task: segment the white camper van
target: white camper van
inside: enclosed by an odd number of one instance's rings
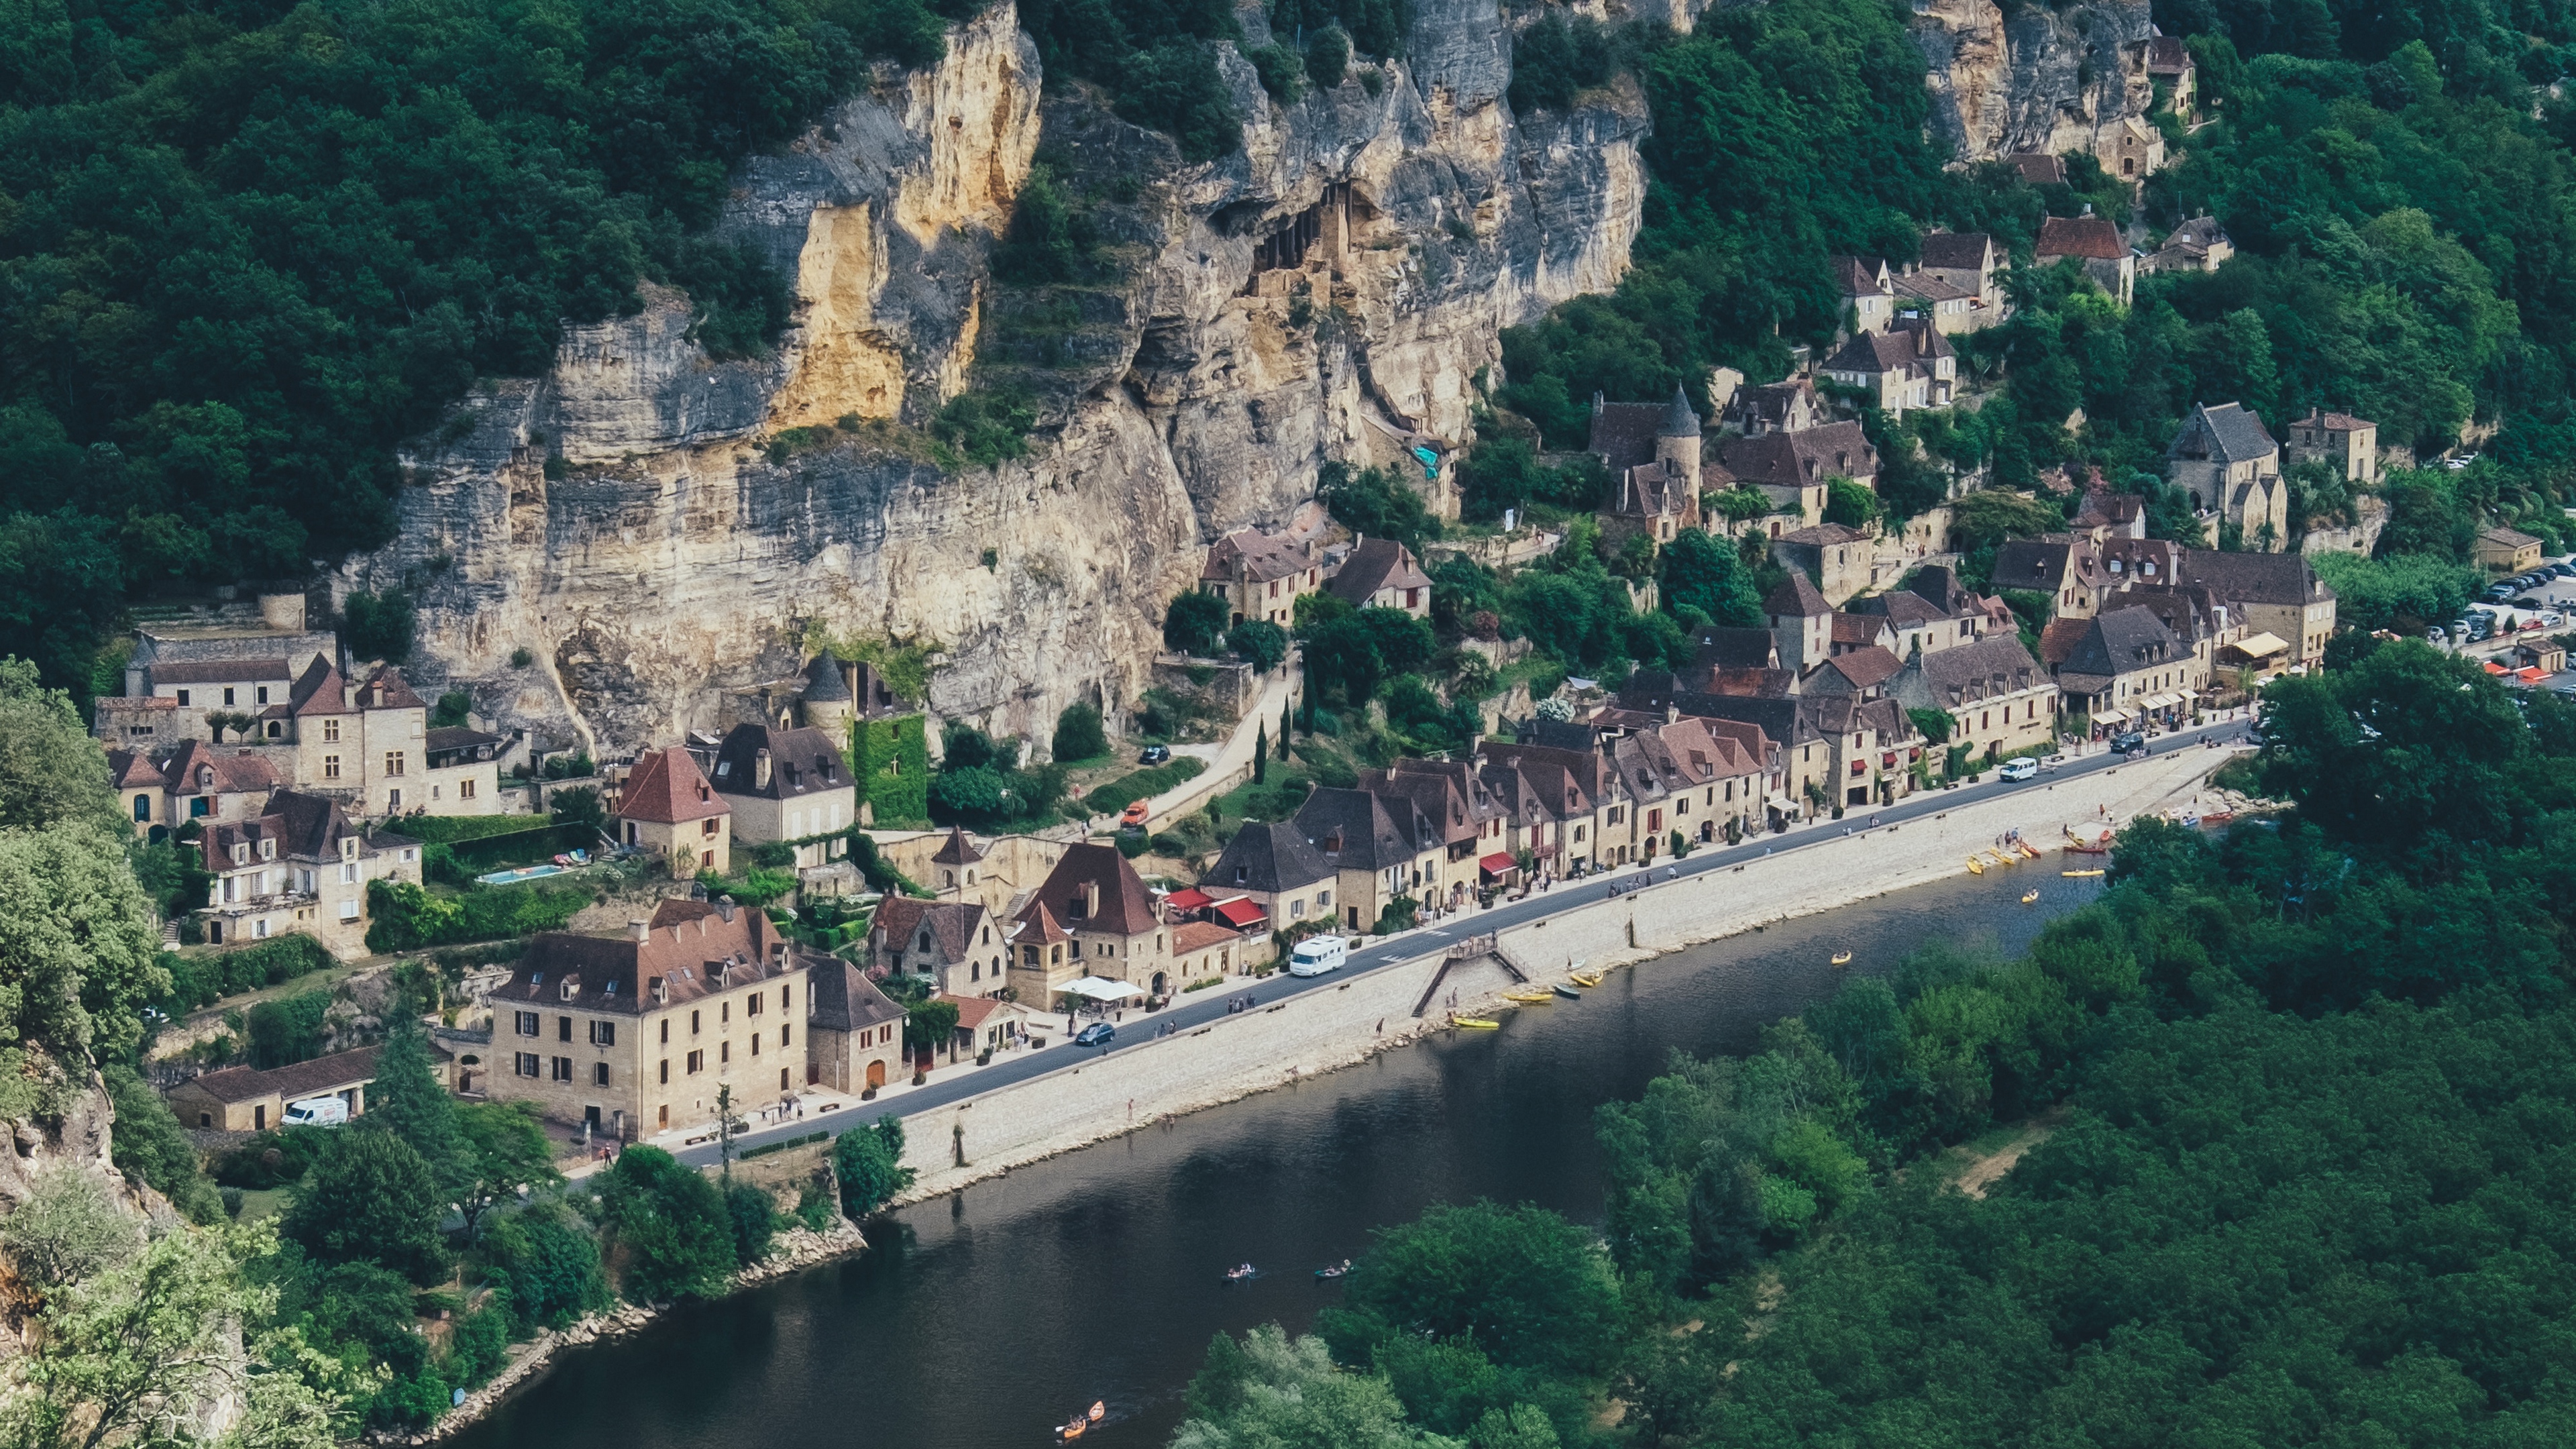
[[[1345,963],[1348,953],[1348,939],[1334,934],[1308,938],[1294,947],[1289,964],[1290,975],[1298,977],[1318,976],[1338,969]]]

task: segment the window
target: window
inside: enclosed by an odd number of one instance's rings
[[[668,1045],[670,1037],[670,1021],[666,1018],[659,1023],[659,1038],[660,1044]]]
[[[792,1005],[792,986],[782,985],[779,992],[780,996],[782,1011],[788,1010]],[[986,943],[989,944],[989,929],[986,933]]]
[[[1302,919],[1306,913],[1307,906],[1305,901],[1301,899],[1292,902],[1291,909],[1292,919]]]
[[[385,753],[383,774],[388,778],[404,776],[404,751],[389,751]]]
[[[515,1074],[522,1077],[534,1078],[540,1075],[539,1057],[532,1053],[518,1053],[515,1057]]]
[[[717,836],[720,830],[720,817],[709,817],[702,822],[702,836],[710,838]]]
[[[231,687],[224,687],[222,693],[224,706],[228,708],[235,704],[235,690]]]
[[[339,878],[341,884],[353,884],[357,882],[358,877],[357,873],[358,869],[357,863],[353,861],[343,861],[339,867]]]
[[[701,1028],[701,1015],[699,1011],[693,1009],[690,1015],[690,1030],[692,1035],[698,1034]]]
[[[1330,890],[1319,891],[1316,901],[1316,905],[1319,911],[1328,911],[1332,903]]]
[[[730,1063],[730,1040],[719,1043],[719,1063]]]
[[[609,1021],[599,1021],[595,1020],[589,1023],[589,1041],[594,1045],[606,1047],[615,1045],[616,1023]]]
[[[763,994],[759,992],[753,992],[747,999],[746,1011],[748,1015],[758,1015],[762,1013],[763,1007]]]
[[[520,1036],[534,1037],[541,1034],[541,1024],[539,1014],[532,1012],[517,1012],[516,1017],[516,1031]]]
[[[730,1019],[730,1001],[720,1003],[720,1023],[729,1023]]]
[[[568,1083],[574,1080],[572,1059],[564,1056],[556,1056],[551,1059],[551,1080]]]
[[[324,743],[336,743],[340,741],[340,722],[337,718],[324,720],[322,738]]]
[[[610,1083],[610,1066],[604,1062],[598,1062],[593,1064],[592,1075],[592,1085],[600,1087],[607,1087]]]
[[[133,801],[133,819],[138,822],[149,822],[151,818],[151,807],[149,794],[137,794]]]
[[[685,1064],[685,1071],[690,1074],[696,1074],[702,1070],[704,1063],[703,1059],[704,1055],[702,1049],[687,1053]]]
[[[253,935],[255,939],[266,939],[270,934],[270,922],[264,918],[254,922]]]
[[[660,1084],[668,1084],[670,1077],[670,1064],[666,1057],[659,1062],[658,1076]]]
[[[572,1030],[573,1020],[568,1016],[558,1017],[558,1040],[567,1043],[573,1040]]]
[[[341,778],[341,757],[335,754],[324,756],[323,765],[323,774],[325,779],[334,780]]]
[[[339,919],[344,922],[356,921],[361,915],[361,905],[356,899],[348,899],[339,903]]]
[[[754,1032],[750,1039],[750,1054],[756,1056],[761,1053],[761,1038],[759,1032]]]
[[[792,1026],[782,1023],[779,1033],[779,1044],[783,1049],[792,1043]]]
[[[476,781],[470,777],[459,782],[459,800],[472,800],[476,798]]]
[[[270,703],[268,686],[257,686],[255,692],[255,703],[262,705],[266,705]]]
[[[181,689],[176,692],[176,703],[182,707],[188,707],[191,703],[191,692],[185,689]]]

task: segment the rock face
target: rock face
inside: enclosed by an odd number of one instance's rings
[[[1641,220],[1643,104],[1631,93],[1560,116],[1514,117],[1507,103],[1509,41],[1495,0],[1419,0],[1406,60],[1279,108],[1232,51],[1220,59],[1247,128],[1240,154],[1183,167],[1166,138],[1115,121],[1078,95],[1041,101],[1038,58],[1006,3],[958,29],[934,71],[891,73],[789,151],[745,166],[724,227],[766,248],[798,285],[800,320],[772,357],[719,362],[691,340],[685,300],[656,294],[638,316],[568,330],[549,375],[488,385],[411,452],[398,541],[344,569],[339,589],[407,587],[421,606],[418,674],[475,692],[481,710],[619,753],[730,717],[734,689],[787,675],[808,622],[938,646],[931,708],[1044,740],[1057,709],[1080,698],[1120,711],[1142,691],[1166,599],[1195,579],[1205,543],[1231,528],[1282,521],[1308,499],[1323,460],[1403,462],[1402,434],[1464,442],[1479,370],[1499,361],[1498,331],[1573,295],[1615,285]],[[1041,148],[1069,183],[1099,196],[1113,274],[1039,292],[995,285],[986,261]],[[962,390],[977,359],[1041,400],[1030,455],[992,468],[944,467],[920,428]]]
[[[1964,161],[1992,160],[2023,151],[2091,150],[2100,127],[2125,117],[2147,114],[2152,86],[2134,64],[2138,45],[2153,32],[2147,0],[2093,0],[2060,8],[2020,4],[2008,12],[1991,0],[1915,0],[1912,32],[1927,61],[1935,133],[1953,143]]]

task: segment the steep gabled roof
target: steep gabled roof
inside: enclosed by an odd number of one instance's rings
[[[978,949],[977,936],[986,923],[986,911],[980,903],[928,901],[912,897],[890,896],[880,904],[869,933],[881,949],[904,952],[920,949],[920,936],[928,931],[934,952],[943,962],[962,962]]]
[[[825,731],[812,727],[783,729],[757,723],[744,723],[729,731],[716,752],[713,783],[720,793],[738,797],[788,801],[852,785],[837,745]],[[771,768],[766,785],[758,782],[761,752],[767,751]]]
[[[1084,842],[1070,845],[1035,893],[1031,905],[1041,904],[1074,931],[1131,937],[1152,931],[1159,924],[1149,892],[1126,858],[1112,845]],[[1096,895],[1096,913],[1088,907]]]
[[[1898,680],[1890,692],[1910,707],[1957,708],[1981,700],[2007,695],[2046,681],[2046,673],[2014,635],[1997,635],[1945,650],[1927,653],[1909,664],[1906,675]]]
[[[2035,250],[2035,259],[2043,263],[2055,258],[2070,257],[2092,260],[2118,260],[2129,255],[2130,250],[2121,237],[2119,228],[2106,218],[2093,216],[2072,218],[2052,217],[2045,219]]]
[[[2174,569],[2181,582],[2206,585],[2222,601],[2232,605],[2257,604],[2292,606],[2335,601],[2335,592],[2319,578],[2302,555],[2295,553],[2229,553],[2206,550],[2183,550]]]
[[[1995,252],[1991,235],[1984,233],[1959,233],[1936,231],[1925,235],[1921,242],[1919,262],[1922,267],[1949,270],[1979,270],[1993,264]]]
[[[852,703],[853,696],[843,672],[841,662],[831,651],[827,650],[817,655],[805,672],[806,684],[800,696],[805,703]]]
[[[637,940],[632,930],[611,937],[552,931],[534,937],[507,982],[488,993],[497,1008],[570,1002],[586,1010],[639,1014],[816,966],[829,970],[838,960],[793,944],[758,910],[720,902],[664,899]]]
[[[858,966],[837,957],[816,962],[808,977],[808,1022],[812,1028],[848,1032],[890,1024],[905,1019],[906,1012],[869,981]]]
[[[357,690],[357,703],[360,710],[428,708],[427,704],[411,687],[397,668],[383,664],[367,675]]]
[[[357,711],[347,700],[343,678],[325,657],[317,655],[290,689],[288,712],[295,717],[308,717],[351,714]]]
[[[181,795],[255,793],[275,790],[280,783],[275,767],[267,760],[247,752],[225,754],[203,741],[189,740],[179,745],[159,762],[158,772],[174,793]]]
[[[1900,671],[1905,664],[1886,648],[1874,644],[1833,656],[1820,667],[1843,679],[1852,691],[1864,691],[1880,685]]]
[[[670,746],[644,752],[627,776],[615,813],[617,818],[647,823],[674,824],[730,814],[730,806],[705,778],[684,746]]]
[[[2020,172],[2025,182],[2034,186],[2065,183],[2067,179],[2065,166],[2062,158],[2054,154],[2034,152],[2014,153],[2007,162]]]
[[[1613,471],[1641,465],[1653,460],[1665,405],[1651,402],[1604,402],[1596,395],[1591,418],[1587,450],[1602,457]]]
[[[146,756],[136,751],[114,748],[106,751],[112,787],[117,789],[160,788],[169,783],[163,771]]]
[[[1777,637],[1769,629],[1749,628],[1711,627],[1698,632],[1694,640],[1693,664],[1695,668],[1770,668],[1778,666]]]
[[[1407,548],[1393,540],[1379,537],[1361,542],[1327,586],[1328,592],[1357,608],[1366,608],[1372,595],[1384,588],[1429,588],[1430,581]]]
[[[1245,529],[1223,536],[1212,546],[1200,576],[1203,582],[1232,583],[1240,577],[1251,582],[1268,582],[1292,576],[1313,564],[1304,546],[1286,536]]]
[[[1240,892],[1275,894],[1291,892],[1331,877],[1335,870],[1296,824],[1245,822],[1200,882],[1201,888],[1211,893]]]
[[[965,866],[980,863],[985,857],[985,853],[976,848],[960,827],[954,825],[939,850],[930,858],[933,865]]]
[[[1777,617],[1810,617],[1830,615],[1834,609],[1803,571],[1789,570],[1786,579],[1762,603],[1766,614]]]
[[[2198,404],[2177,433],[2169,454],[2178,458],[2204,458],[2225,463],[2255,461],[2277,451],[2277,445],[2257,415],[2232,402],[2215,406]]]

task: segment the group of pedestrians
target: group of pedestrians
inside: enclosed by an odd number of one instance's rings
[[[1257,996],[1247,993],[1242,995],[1226,998],[1226,1014],[1231,1015],[1251,1010],[1258,1005]]]

